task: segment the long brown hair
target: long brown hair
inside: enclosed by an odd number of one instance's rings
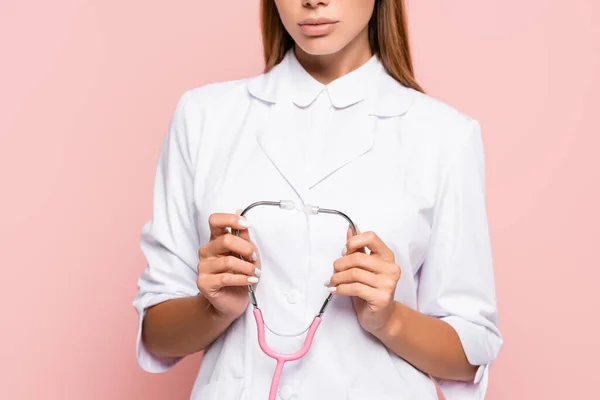
[[[405,86],[423,92],[424,91],[415,79],[409,39],[405,4],[404,0],[376,0],[373,14],[369,24],[369,39],[372,52],[380,58],[385,69],[392,77]],[[265,65],[265,72],[267,72],[281,61],[287,51],[293,47],[294,41],[284,27],[275,4],[273,0],[261,0],[261,25]]]

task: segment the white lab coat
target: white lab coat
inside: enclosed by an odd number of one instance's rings
[[[179,100],[161,148],[156,174],[153,216],[143,228],[141,246],[148,263],[139,281],[139,292],[133,303],[140,316],[136,357],[144,371],[159,372],[168,370],[180,360],[154,357],[140,340],[142,319],[149,306],[177,297],[197,295],[197,249],[209,240],[208,216],[215,212],[234,212],[258,200],[286,200],[342,210],[364,231],[375,231],[394,252],[402,273],[396,292],[397,301],[444,320],[456,329],[470,363],[481,366],[473,383],[438,381],[448,400],[482,400],[486,391],[490,367],[503,343],[498,327],[494,278],[485,203],[485,171],[482,138],[478,122],[430,96],[405,88],[390,77],[376,58],[366,78],[356,80],[354,90],[332,84],[330,96],[344,114],[319,142],[322,156],[310,171],[299,167],[297,147],[291,145],[290,98],[306,94],[292,92],[291,66],[297,61],[291,53],[269,73],[245,79],[206,85],[186,91]],[[285,365],[278,396],[283,400],[424,400],[436,398],[433,382],[361,329],[348,297],[336,296],[325,314],[312,347],[304,359]],[[310,323],[327,294],[323,283],[332,275],[332,265],[345,243],[347,223],[339,217],[320,215],[307,217],[303,213],[269,208],[249,212],[248,217],[254,225],[249,234],[259,250],[263,272],[256,291],[267,325],[281,333],[299,332]],[[256,325],[250,308],[206,352],[190,398],[197,400],[266,400],[275,362],[262,353],[257,343]],[[267,332],[267,339],[274,349],[289,352],[299,349],[305,336],[282,338]]]

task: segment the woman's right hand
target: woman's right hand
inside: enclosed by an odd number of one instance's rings
[[[242,315],[248,306],[249,300],[247,285],[258,282],[260,274],[260,262],[257,247],[250,241],[247,228],[249,227],[248,220],[239,217],[239,210],[237,214],[216,213],[209,216],[209,223],[211,235],[209,243],[201,247],[198,252],[199,257],[197,285],[200,292],[210,303],[218,315],[232,320]],[[240,237],[230,233],[230,229],[236,229],[240,231]],[[243,256],[243,260],[238,257]]]

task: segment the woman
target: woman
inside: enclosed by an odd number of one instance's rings
[[[265,73],[247,79],[216,83],[186,91],[179,100],[161,149],[156,177],[153,215],[142,231],[142,249],[149,263],[139,281],[139,292],[134,302],[139,315],[137,358],[143,369],[154,372],[166,371],[188,354],[205,351],[191,398],[203,400],[268,399],[276,362],[261,351],[246,285],[253,285],[269,330],[265,339],[273,349],[292,353],[303,345],[305,334],[293,335],[308,327],[329,292],[334,294],[309,351],[301,360],[287,363],[275,387],[278,398],[319,400],[351,399],[384,400],[436,398],[435,380],[448,400],[484,399],[489,371],[503,341],[498,329],[493,271],[485,206],[484,154],[478,121],[424,94],[414,79],[402,0],[262,0],[262,27],[266,65]],[[298,207],[314,205],[342,211],[357,225],[356,236],[344,218],[331,215],[312,215],[262,206],[240,217],[240,210],[259,200],[286,200]]]

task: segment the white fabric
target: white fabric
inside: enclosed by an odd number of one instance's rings
[[[142,231],[141,248],[149,263],[139,280],[139,291],[133,303],[139,314],[137,359],[144,371],[163,372],[175,366],[180,359],[161,359],[149,353],[140,339],[142,319],[148,306],[173,298],[196,295],[197,249],[209,240],[208,216],[215,212],[232,212],[260,200],[286,200],[344,211],[363,231],[374,230],[394,252],[402,272],[395,299],[426,314],[445,320],[456,329],[470,362],[481,367],[474,382],[438,381],[447,400],[483,400],[491,366],[504,342],[498,328],[493,267],[485,203],[485,171],[483,141],[478,122],[440,101],[400,85],[386,73],[377,56],[358,69],[325,86],[312,79],[289,51],[283,61],[268,73],[241,80],[216,83],[188,90],[179,100],[161,148],[156,174],[153,215]],[[436,399],[433,382],[361,329],[348,298],[336,295],[328,310],[305,359],[285,365],[280,386],[279,398],[295,400],[367,399],[371,400]],[[312,320],[327,293],[323,283],[331,276],[333,263],[345,243],[347,223],[329,215],[306,216],[300,212],[258,208],[247,215],[254,225],[249,234],[261,253],[263,273],[256,292],[268,326],[283,333],[302,330]],[[202,400],[266,400],[275,364],[257,345],[256,328],[250,307],[206,352],[190,398]],[[298,350],[304,338],[281,338],[268,333],[267,338],[273,348],[286,352]]]

